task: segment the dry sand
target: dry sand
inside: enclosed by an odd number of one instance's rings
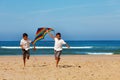
[[[0,80],[120,80],[120,55],[111,55],[107,56],[103,55],[102,56],[84,55],[73,55],[69,56],[61,56],[61,60],[57,69],[55,66],[55,61],[53,56],[31,56],[30,60],[27,61],[27,64],[25,68],[24,69],[23,64],[22,57],[20,56],[1,56],[0,59]]]

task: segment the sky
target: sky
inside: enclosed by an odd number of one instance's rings
[[[0,41],[17,41],[21,39],[24,32],[28,33],[29,37],[29,38],[33,40],[35,36],[36,30],[41,27],[50,27],[54,29],[56,33],[59,32],[62,34],[62,38],[65,40],[120,40],[120,0],[0,0]],[[46,36],[45,40],[51,40],[49,36]]]

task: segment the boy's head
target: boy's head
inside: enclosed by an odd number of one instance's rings
[[[27,33],[23,33],[23,39],[26,40],[28,39],[28,34]]]
[[[56,38],[61,39],[61,33],[57,33],[56,36]]]

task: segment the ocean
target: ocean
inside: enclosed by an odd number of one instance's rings
[[[62,55],[109,55],[120,54],[120,41],[65,41],[71,46],[70,49],[68,49],[64,46],[63,45],[63,50]],[[0,41],[0,56],[11,55],[22,55],[22,52],[20,46],[20,41]],[[32,48],[32,44],[31,47],[30,51],[31,55],[53,55],[54,53],[53,46],[54,48],[54,41],[39,41],[38,43],[37,41],[36,47],[37,45],[37,49],[35,52]]]

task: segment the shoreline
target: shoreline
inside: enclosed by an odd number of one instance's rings
[[[120,56],[120,54],[109,54],[111,55],[107,54],[61,54],[61,56]],[[54,56],[54,54],[46,54],[42,55],[44,54],[36,55],[30,54],[30,56]],[[20,55],[0,55],[0,57],[5,56],[12,56],[10,57],[15,56],[22,56],[22,54]]]

